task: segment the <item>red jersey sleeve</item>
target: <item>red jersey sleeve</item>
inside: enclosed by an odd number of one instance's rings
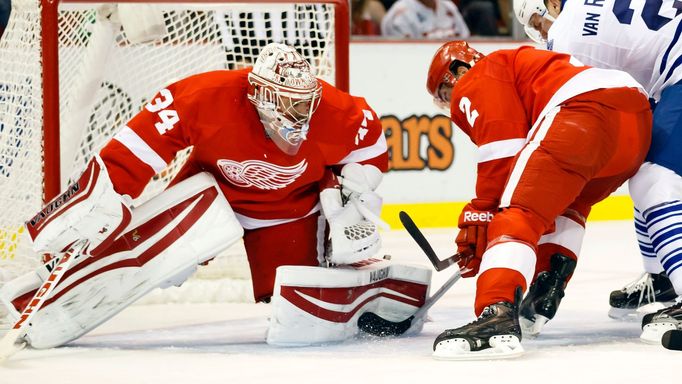
[[[185,127],[191,125],[192,116],[191,101],[192,96],[186,79],[171,85],[157,93],[145,107],[125,125],[101,151],[100,155],[105,163],[116,191],[122,194],[127,194],[134,198],[140,195],[146,185],[153,176],[165,168],[174,158],[177,152],[191,145],[191,139]]]
[[[317,136],[310,138],[317,141],[330,166],[352,163],[372,164],[384,172],[388,170],[388,162],[387,145],[380,119],[376,113],[368,104],[364,98],[349,95],[328,84],[323,82],[322,101],[311,122],[311,132]]]

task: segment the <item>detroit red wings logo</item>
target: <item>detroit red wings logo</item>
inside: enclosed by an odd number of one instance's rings
[[[255,187],[264,190],[274,190],[281,189],[291,184],[305,172],[308,164],[305,159],[295,165],[287,167],[281,166],[258,160],[247,160],[240,162],[224,159],[219,159],[217,164],[221,171],[228,181],[237,186],[242,187]]]

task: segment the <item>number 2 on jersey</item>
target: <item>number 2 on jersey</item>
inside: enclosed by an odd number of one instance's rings
[[[460,111],[464,113],[470,126],[473,128],[475,121],[479,115],[477,110],[471,108],[471,100],[466,97],[462,97],[459,104]]]
[[[159,93],[159,97],[156,98],[148,103],[145,108],[152,113],[157,113],[161,121],[154,124],[159,134],[163,134],[172,129],[177,122],[179,122],[179,117],[177,111],[172,109],[165,109],[172,104],[173,100],[171,92],[166,89],[162,89]]]

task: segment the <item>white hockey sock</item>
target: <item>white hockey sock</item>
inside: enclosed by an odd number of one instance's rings
[[[648,234],[646,222],[639,209],[635,207],[634,212],[634,224],[636,236],[642,258],[644,269],[647,273],[657,274],[663,272],[663,268],[656,255],[656,252]]]
[[[646,211],[643,216],[644,216],[648,233],[656,253],[658,260],[673,283],[675,290],[678,294],[682,293],[682,202],[678,201],[673,201],[656,206]]]

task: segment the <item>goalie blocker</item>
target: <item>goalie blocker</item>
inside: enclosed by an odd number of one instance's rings
[[[38,349],[55,347],[76,339],[110,318],[153,289],[179,285],[195,271],[198,264],[206,262],[241,238],[244,233],[230,206],[210,174],[200,173],[179,183],[132,211],[131,223],[112,244],[94,256],[76,255],[74,261],[43,306],[35,315],[25,338],[29,345]],[[8,308],[11,320],[16,321],[21,311],[58,261],[53,259],[38,269],[5,284],[0,291],[0,302]]]

